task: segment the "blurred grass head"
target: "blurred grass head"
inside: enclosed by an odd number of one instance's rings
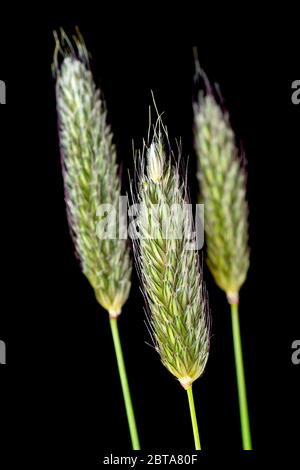
[[[118,214],[118,204],[121,193],[115,146],[111,129],[108,123],[106,106],[103,97],[95,84],[89,63],[89,55],[83,40],[79,32],[70,40],[63,30],[55,34],[55,47],[53,67],[56,79],[56,91],[59,137],[66,204],[69,225],[77,256],[79,258],[82,270],[94,289],[97,300],[109,313],[112,317],[118,316],[129,294],[131,280],[131,263],[127,241],[119,238],[101,238],[97,232],[98,219],[97,210],[102,204],[109,204]]]
[[[206,92],[201,91],[194,103],[194,130],[195,146],[198,159],[198,178],[201,196],[200,201],[204,203],[205,217],[205,230],[207,250],[207,262],[217,284],[225,292],[230,303],[238,303],[239,291],[245,281],[249,265],[248,228],[248,206],[246,198],[246,173],[243,160],[236,144],[234,133],[231,127],[228,113],[219,105],[210,85],[206,87]]]

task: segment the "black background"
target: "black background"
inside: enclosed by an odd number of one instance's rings
[[[62,25],[72,34],[74,24],[79,26],[92,56],[92,70],[104,93],[120,161],[124,163],[124,190],[128,189],[127,168],[132,169],[132,138],[138,148],[148,130],[148,108],[153,90],[159,110],[164,112],[170,137],[182,137],[184,155],[189,156],[192,197],[196,196],[195,167],[192,130],[193,61],[192,46],[197,44],[200,62],[211,80],[219,84],[235,130],[244,147],[248,162],[248,195],[250,207],[251,266],[246,284],[242,289],[240,316],[254,449],[262,452],[295,449],[299,441],[299,367],[291,363],[291,343],[300,336],[298,298],[299,266],[298,223],[298,176],[300,107],[291,103],[291,83],[300,76],[295,43],[286,36],[279,38],[275,30],[246,33],[239,21],[235,23],[235,35],[229,35],[226,27],[205,32],[200,28],[192,41],[184,43],[176,32],[173,41],[167,28],[160,38],[161,27],[154,24],[122,29],[112,20],[102,28],[104,20],[83,19],[80,14],[65,19],[53,13],[31,25],[26,20],[19,26],[12,20],[1,33],[0,78],[7,84],[7,105],[0,108],[2,169],[1,188],[2,232],[2,277],[1,338],[7,343],[7,364],[0,369],[2,414],[2,455],[7,449],[11,463],[18,455],[16,448],[10,453],[11,442],[25,443],[22,457],[41,451],[46,462],[61,449],[65,458],[71,459],[80,455],[86,462],[105,452],[131,449],[106,311],[99,307],[75,259],[66,221],[56,126],[54,83],[50,70],[54,45],[52,30]],[[149,340],[144,321],[143,302],[137,277],[134,273],[131,295],[123,310],[119,324],[142,448],[146,450],[192,450],[193,440],[185,392],[162,366],[156,353],[144,343]],[[194,386],[202,446],[213,455],[221,450],[237,452],[241,448],[229,311],[223,293],[216,288],[209,272],[205,269],[213,321],[211,352],[205,375]]]

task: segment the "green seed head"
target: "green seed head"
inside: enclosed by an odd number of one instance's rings
[[[155,135],[149,148],[146,152],[147,162],[141,155],[137,175],[137,201],[140,205],[137,220],[140,237],[135,244],[135,252],[149,313],[149,323],[156,349],[164,365],[180,382],[184,388],[189,388],[195,380],[203,374],[209,354],[209,328],[207,300],[197,251],[188,248],[190,237],[184,230],[184,218],[171,211],[172,206],[183,210],[186,199],[186,192],[179,175],[178,170],[171,162],[171,155],[166,155],[163,145],[163,134]],[[175,233],[181,237],[176,238]]]
[[[75,46],[73,46],[63,32],[61,42],[57,42],[55,61],[56,73],[56,90],[59,133],[68,220],[77,255],[80,261],[83,272],[94,289],[97,300],[112,316],[118,316],[129,294],[131,273],[131,262],[126,241],[118,238],[101,238],[97,230],[99,219],[97,212],[101,204],[108,204],[114,209],[117,221],[120,190],[120,181],[117,173],[116,152],[110,127],[107,122],[107,114],[105,104],[96,88],[88,62],[88,53],[81,39],[75,38]],[[58,65],[56,56],[59,49],[62,53],[62,63]]]
[[[237,303],[240,288],[246,279],[249,263],[248,232],[248,207],[246,199],[246,175],[241,163],[235,141],[234,134],[231,128],[228,115],[221,110],[212,94],[204,96],[200,93],[198,102],[194,104],[194,122],[195,144],[198,160],[198,176],[201,192],[201,200],[204,204],[205,212],[205,230],[207,249],[207,262],[216,282],[226,293],[229,303]]]

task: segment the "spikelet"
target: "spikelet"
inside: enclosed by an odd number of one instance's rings
[[[56,89],[59,134],[67,211],[70,230],[83,272],[94,289],[97,300],[109,313],[112,318],[118,316],[129,294],[131,273],[131,262],[126,241],[118,238],[117,231],[115,239],[105,238],[97,231],[99,220],[96,209],[103,204],[111,204],[117,213],[120,193],[120,183],[116,161],[116,150],[112,140],[113,136],[107,121],[107,114],[104,101],[96,87],[89,66],[88,53],[81,37],[74,37],[74,46],[62,31],[60,43],[56,35],[57,47],[55,55]],[[63,56],[62,62],[59,66],[56,58],[59,50]]]
[[[195,146],[198,157],[198,177],[201,193],[201,200],[204,204],[205,214],[205,230],[207,249],[207,259],[208,265],[219,287],[224,290],[230,303],[237,303],[240,289],[246,278],[249,265],[248,230],[248,207],[246,199],[246,174],[235,143],[234,134],[230,125],[228,113],[222,111],[211,92],[204,95],[200,92],[198,101],[194,105],[194,124]]]
[[[137,195],[136,200],[139,206],[136,223],[140,236],[135,242],[135,258],[139,268],[143,290],[149,314],[149,323],[155,346],[163,364],[180,382],[185,389],[189,388],[195,380],[203,374],[209,353],[209,321],[207,299],[200,267],[198,252],[193,249],[188,249],[189,235],[182,228],[187,219],[179,214],[169,217],[168,209],[177,205],[182,209],[187,200],[185,187],[181,181],[178,169],[171,163],[171,154],[167,155],[163,143],[163,133],[155,133],[149,148],[138,156],[136,178]]]

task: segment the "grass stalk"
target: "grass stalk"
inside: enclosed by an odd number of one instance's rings
[[[120,378],[123,395],[126,411],[128,423],[132,445],[133,450],[140,450],[140,445],[137,430],[134,412],[132,404],[131,396],[127,376],[126,369],[123,355],[119,333],[118,327],[117,318],[109,318],[110,324],[113,340],[116,357]]]
[[[239,403],[240,417],[242,437],[243,446],[243,450],[252,450],[252,445],[249,418],[246,387],[245,378],[243,358],[241,338],[240,329],[238,304],[231,304],[231,312],[232,328],[234,348],[235,361],[237,381]]]
[[[201,446],[199,433],[197,420],[194,402],[193,391],[191,386],[187,390],[188,399],[190,412],[192,425],[193,432],[195,444],[195,450],[201,450]]]

